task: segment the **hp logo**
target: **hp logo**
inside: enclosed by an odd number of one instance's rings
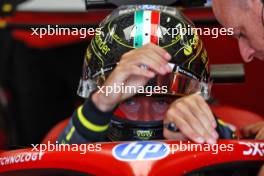
[[[126,161],[145,160],[158,160],[164,158],[169,155],[170,150],[169,145],[161,142],[147,141],[145,142],[135,142],[120,144],[114,147],[112,152],[114,157],[119,160]]]

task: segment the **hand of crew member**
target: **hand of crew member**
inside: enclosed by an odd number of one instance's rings
[[[171,55],[164,49],[156,45],[150,43],[145,45],[141,48],[135,49],[130,51],[126,53],[121,57],[120,61],[116,67],[106,80],[103,86],[106,87],[111,86],[118,85],[129,86],[145,86],[150,79],[155,77],[157,74],[164,75],[171,72],[172,70],[168,64],[168,62],[171,58]],[[103,93],[98,91],[92,95],[92,99],[95,104],[100,110],[104,112],[112,110],[117,104],[131,97],[137,93],[121,93],[123,92],[115,93],[111,93],[107,96]]]
[[[260,140],[264,140],[264,121],[262,122],[261,122],[247,126],[246,127],[242,129],[242,133],[245,137],[249,137],[253,135],[257,136],[255,138],[255,139]]]
[[[178,140],[183,138],[183,136],[195,142],[200,143],[205,143],[214,144],[219,137],[216,131],[217,124],[213,115],[208,105],[202,97],[198,94],[194,94],[189,96],[183,97],[173,102],[170,106],[165,116],[164,124],[174,123],[181,133],[173,132],[164,127],[164,137],[168,139],[176,139]]]

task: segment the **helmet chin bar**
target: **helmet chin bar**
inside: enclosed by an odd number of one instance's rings
[[[117,118],[119,117],[114,116],[110,123],[107,134],[107,137],[112,141],[133,141],[138,140],[136,141],[149,140],[159,140],[164,139],[163,134],[163,121],[153,121],[149,122],[137,121],[133,121],[125,119]]]

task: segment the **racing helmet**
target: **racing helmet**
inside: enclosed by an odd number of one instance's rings
[[[118,63],[123,54],[133,49],[139,48],[150,42],[160,46],[172,55],[169,65],[173,68],[173,72],[164,76],[157,76],[149,81],[146,87],[166,87],[166,91],[155,92],[154,89],[145,89],[141,92],[137,92],[139,96],[145,96],[151,93],[152,96],[172,96],[179,97],[192,94],[199,91],[205,98],[209,97],[210,91],[208,61],[207,53],[201,40],[197,34],[194,24],[179,12],[176,8],[157,5],[130,5],[126,6],[122,6],[115,10],[102,21],[99,26],[100,32],[96,33],[86,51],[84,60],[82,77],[79,84],[78,93],[81,97],[88,98],[93,91],[97,90],[98,86],[102,86],[107,77]],[[108,137],[112,140],[138,140],[163,139],[163,124],[162,120],[143,121],[134,121],[127,117],[117,108],[111,121],[108,131]]]

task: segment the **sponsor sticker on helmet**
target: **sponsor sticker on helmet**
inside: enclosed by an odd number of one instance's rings
[[[140,8],[138,9],[147,10],[158,10],[159,8],[159,6],[155,5],[145,4],[147,5],[141,5],[137,6]]]
[[[169,155],[170,149],[168,144],[160,142],[150,141],[146,141],[142,142],[135,142],[119,144],[113,148],[112,153],[115,158],[119,160],[126,161],[148,160],[158,160],[164,158]]]

